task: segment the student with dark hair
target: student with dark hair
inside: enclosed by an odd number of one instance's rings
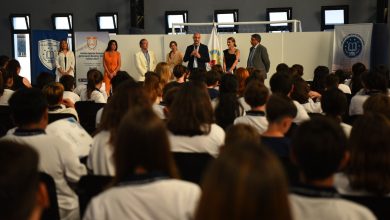
[[[221,148],[221,152],[222,152],[224,148],[232,146],[232,147],[236,146],[241,142],[245,141],[247,142],[249,141],[258,144],[260,144],[261,137],[257,129],[256,130],[253,126],[246,124],[241,123],[230,126],[226,131],[226,132],[224,144]]]
[[[219,91],[221,93],[216,101],[215,113],[216,123],[224,129],[233,124],[235,119],[240,116],[244,115],[244,110],[238,99],[237,95],[238,83],[234,75],[230,74],[225,74],[221,79]]]
[[[289,66],[287,64],[283,63],[279,63],[276,68],[276,72],[279,73],[289,73]]]
[[[276,157],[263,146],[257,143],[249,142],[239,142],[232,146],[226,147],[217,160],[213,163],[208,171],[202,184],[203,191],[195,217],[196,220],[256,219],[288,220],[292,219],[288,197],[287,182],[282,168]]]
[[[216,88],[219,84],[220,79],[221,81],[220,74],[216,71],[211,70],[206,73],[206,82],[209,95],[211,100],[212,100],[218,97],[219,96],[219,92]]]
[[[177,93],[169,110],[169,116],[167,119],[167,127],[170,132],[170,140],[173,152],[206,152],[216,157],[219,152],[219,148],[223,143],[225,134],[223,129],[214,122],[213,110],[205,84],[197,82],[190,82],[183,85]]]
[[[8,101],[14,92],[10,89],[12,86],[13,82],[13,78],[12,76],[6,69],[0,68],[0,105],[8,105]]]
[[[366,100],[372,95],[379,94],[383,94],[388,95],[388,91],[386,78],[381,73],[376,71],[371,71],[373,72],[366,72],[361,75],[361,77],[363,85],[363,89],[358,92],[352,97],[351,102],[349,108],[349,115],[359,115],[363,114],[363,105]]]
[[[389,119],[390,119],[390,98],[388,95],[382,94],[371,95],[364,103],[363,106],[364,114],[369,113],[378,113],[382,114]]]
[[[81,101],[93,101],[96,103],[106,103],[107,101],[107,93],[103,92],[100,90],[102,86],[103,82],[103,76],[101,72],[96,69],[92,69],[88,71],[87,76],[87,85],[81,90],[80,95]]]
[[[119,126],[117,136],[114,141],[114,157],[115,171],[114,186],[92,199],[85,213],[84,220],[115,219],[192,219],[193,214],[200,195],[200,188],[195,184],[176,179],[178,176],[173,157],[170,151],[169,141],[164,123],[154,113],[150,107],[133,107],[123,118]]]
[[[269,99],[266,106],[266,118],[268,122],[268,126],[265,131],[262,135],[262,143],[268,147],[279,157],[284,158],[288,158],[290,154],[290,138],[284,136],[289,130],[293,120],[297,114],[297,110],[293,102],[289,98],[274,94]]]
[[[80,96],[73,92],[75,83],[75,80],[73,76],[69,75],[65,75],[60,78],[59,82],[63,85],[64,89],[63,98],[70,100],[74,105],[77,101],[81,101]]]
[[[357,63],[355,63],[352,67],[352,77],[348,84],[347,82],[346,84],[351,88],[351,93],[353,96],[363,88],[362,80],[361,79],[361,75],[365,72],[367,72],[367,70],[364,64],[359,62]]]
[[[252,81],[247,86],[244,94],[245,102],[251,106],[251,111],[246,111],[245,115],[238,117],[234,120],[234,124],[247,124],[253,126],[257,130],[260,135],[267,129],[268,123],[265,112],[265,106],[269,96],[269,92],[265,85],[258,81]]]
[[[324,92],[326,87],[325,86],[326,78],[329,74],[330,72],[328,67],[324,66],[317,66],[314,71],[314,76],[313,81],[310,87],[311,89],[312,90],[317,92],[321,94]]]
[[[119,85],[115,90],[115,92],[111,97],[108,103],[104,108],[100,125],[99,125],[97,134],[93,137],[93,141],[90,153],[87,162],[88,168],[92,170],[93,174],[98,175],[107,175],[114,176],[115,172],[113,156],[114,149],[113,145],[118,133],[119,124],[127,112],[131,109],[137,107],[148,107],[152,105],[148,98],[143,86],[132,80],[128,80]]]
[[[302,184],[296,186],[291,189],[293,193],[290,197],[294,219],[346,219],[363,220],[376,219],[368,209],[362,206],[339,198],[340,197],[333,185],[334,180],[333,175],[347,162],[348,154],[346,150],[347,140],[345,134],[338,123],[324,117],[317,117],[300,125],[297,130],[292,140],[292,158],[296,163],[300,171]]]
[[[18,61],[15,59],[11,59],[10,61],[9,59],[7,66],[6,65],[6,69],[13,77],[13,85],[11,89],[15,91],[22,88],[30,88],[32,87],[30,82],[29,81],[29,80],[24,77],[20,76],[21,67],[19,61]]]
[[[390,162],[388,159],[390,156],[390,139],[388,138],[390,135],[390,120],[384,116],[378,113],[373,113],[369,112],[362,116],[356,120],[352,129],[348,146],[351,153],[349,163],[343,172],[335,176],[335,185],[341,194],[360,196],[365,195],[384,197],[382,196],[390,197],[390,174],[389,170]]]
[[[176,65],[173,69],[173,74],[176,79],[177,84],[178,83],[182,83],[186,82],[187,78],[189,74],[189,73],[188,69],[184,66],[180,64],[181,65]]]
[[[297,101],[305,109],[307,113],[322,113],[321,105],[320,102],[319,98],[315,97],[312,98],[313,91],[310,91],[310,88],[308,84],[304,79],[299,76],[293,76],[293,85],[294,87],[290,95],[291,99]]]
[[[348,78],[348,74],[342,70],[340,69],[335,71],[334,75],[338,77],[339,81],[338,88],[339,89],[344,93],[347,94],[351,94],[351,90],[349,86],[345,84]]]
[[[64,88],[62,84],[57,82],[52,82],[45,86],[42,90],[42,92],[46,99],[48,103],[48,113],[51,114],[58,114],[65,113],[72,114],[78,121],[78,116],[77,112],[74,107],[74,105],[72,101],[63,98]]]
[[[59,207],[60,215],[61,219],[79,219],[79,208],[77,195],[70,187],[67,183],[77,183],[82,175],[87,174],[85,166],[81,164],[77,155],[67,143],[57,137],[44,133],[48,122],[47,103],[41,91],[37,89],[20,89],[14,93],[9,102],[12,116],[18,128],[11,134],[4,137],[7,140],[23,144],[27,144],[34,148],[38,153],[40,157],[39,164],[39,170],[47,173],[52,176],[55,182]]]
[[[347,99],[345,94],[340,90],[336,88],[334,88],[325,91],[322,96],[321,102],[321,106],[326,116],[338,123],[339,123],[342,128],[344,131],[347,137],[349,137],[352,127],[352,126],[342,122],[342,118],[346,112],[348,107]]]
[[[48,195],[45,185],[39,181],[38,165],[39,161],[38,153],[34,149],[29,146],[24,144],[20,144],[8,141],[0,140],[0,186],[1,190],[0,197],[0,219],[9,220],[39,220],[43,210],[49,206]]]
[[[206,70],[202,69],[198,69],[200,68],[196,69],[195,69],[190,72],[188,80],[189,79],[191,81],[195,81],[199,82],[206,83]]]
[[[42,89],[47,85],[50,83],[55,82],[55,78],[51,73],[43,71],[38,76],[36,80],[36,84],[37,85],[33,86],[39,89]]]
[[[291,93],[293,90],[293,79],[291,75],[287,73],[274,73],[270,80],[270,85],[272,93],[282,95],[282,96],[291,98]],[[310,119],[308,114],[304,107],[298,102],[294,100],[293,101],[293,102],[297,109],[297,114],[293,121],[295,123],[299,124],[306,120]]]
[[[294,76],[298,76],[302,77],[304,74],[304,67],[302,65],[298,64],[294,64],[291,68],[291,74]]]
[[[325,90],[334,89],[338,89],[339,83],[339,78],[334,74],[330,74],[325,77]]]
[[[6,68],[7,65],[9,60],[11,59],[7,56],[5,55],[0,55],[0,68]]]

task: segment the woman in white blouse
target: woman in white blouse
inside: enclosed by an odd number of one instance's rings
[[[69,46],[67,40],[65,39],[60,41],[60,48],[56,57],[56,82],[58,82],[61,76],[66,75],[70,75],[74,76],[75,57],[73,52],[69,50]]]

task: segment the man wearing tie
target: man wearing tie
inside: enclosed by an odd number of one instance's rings
[[[266,48],[260,44],[261,40],[261,36],[258,34],[255,34],[251,35],[251,41],[250,41],[252,46],[250,49],[250,51],[247,62],[247,67],[252,67],[261,71],[261,74],[265,77],[263,78],[267,78],[267,74],[269,70],[270,66],[270,62]]]
[[[141,50],[141,51],[135,54],[135,58],[136,68],[140,76],[139,75],[138,81],[144,81],[145,79],[145,73],[149,71],[154,71],[156,66],[157,62],[155,55],[156,54],[152,51],[148,50],[148,41],[145,39],[141,39],[139,43]]]
[[[188,46],[185,53],[183,60],[184,62],[188,62],[188,69],[191,71],[195,69],[201,69],[206,70],[206,63],[210,62],[209,51],[207,46],[203,44],[200,43],[201,36],[200,33],[194,33],[193,38],[194,43],[193,44]]]

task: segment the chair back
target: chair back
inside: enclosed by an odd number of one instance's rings
[[[79,182],[78,185],[77,192],[79,200],[80,212],[80,217],[82,218],[89,203],[92,198],[105,190],[109,185],[112,182],[113,178],[112,176],[89,175],[88,175],[81,177]]]
[[[96,114],[99,110],[105,106],[105,103],[96,103],[92,101],[80,101],[75,103],[75,108],[78,114],[79,120],[81,125],[89,134],[93,134],[95,132],[96,128]]]
[[[41,220],[58,220],[60,219],[58,203],[56,191],[56,188],[54,180],[50,175],[42,172],[40,172],[40,181],[44,183],[46,187],[48,193],[49,199],[50,204],[48,208],[43,211],[41,218]]]
[[[12,128],[16,126],[15,125],[13,121],[11,116],[11,112],[9,106],[0,106],[0,137],[6,135],[7,131]]]
[[[354,202],[362,205],[366,207],[371,210],[373,214],[377,217],[378,220],[386,220],[390,219],[390,209],[389,211],[390,203],[390,197],[363,196],[351,196],[347,195],[349,196],[343,196],[343,198]]]
[[[206,170],[208,166],[214,159],[210,154],[206,153],[193,153],[177,152],[173,152],[174,159],[179,172],[182,179],[185,180],[195,183],[200,184],[201,181],[204,173]]]

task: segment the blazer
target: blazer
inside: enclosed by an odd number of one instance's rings
[[[203,44],[200,44],[198,51],[201,57],[199,58],[197,58],[198,68],[201,69],[206,69],[206,63],[210,62],[209,51],[207,46]],[[194,45],[192,44],[193,45],[189,45],[186,49],[183,61],[186,62],[188,62],[188,66],[187,64],[189,70],[193,70],[194,56],[191,56],[191,54],[194,49]]]
[[[140,51],[135,54],[135,62],[136,68],[139,74],[138,82],[139,81],[144,81],[145,79],[145,74],[148,70],[147,65],[147,61],[143,52],[141,51]],[[148,50],[149,55],[150,59],[150,66],[149,70],[153,72],[157,64],[157,62],[155,54],[153,51]]]
[[[249,54],[247,62],[247,67],[253,67],[256,69],[260,70],[260,71],[265,73],[265,74],[269,72],[270,64],[270,62],[267,50],[263,45],[259,44],[258,44],[256,48],[251,62],[250,58],[250,54]]]

